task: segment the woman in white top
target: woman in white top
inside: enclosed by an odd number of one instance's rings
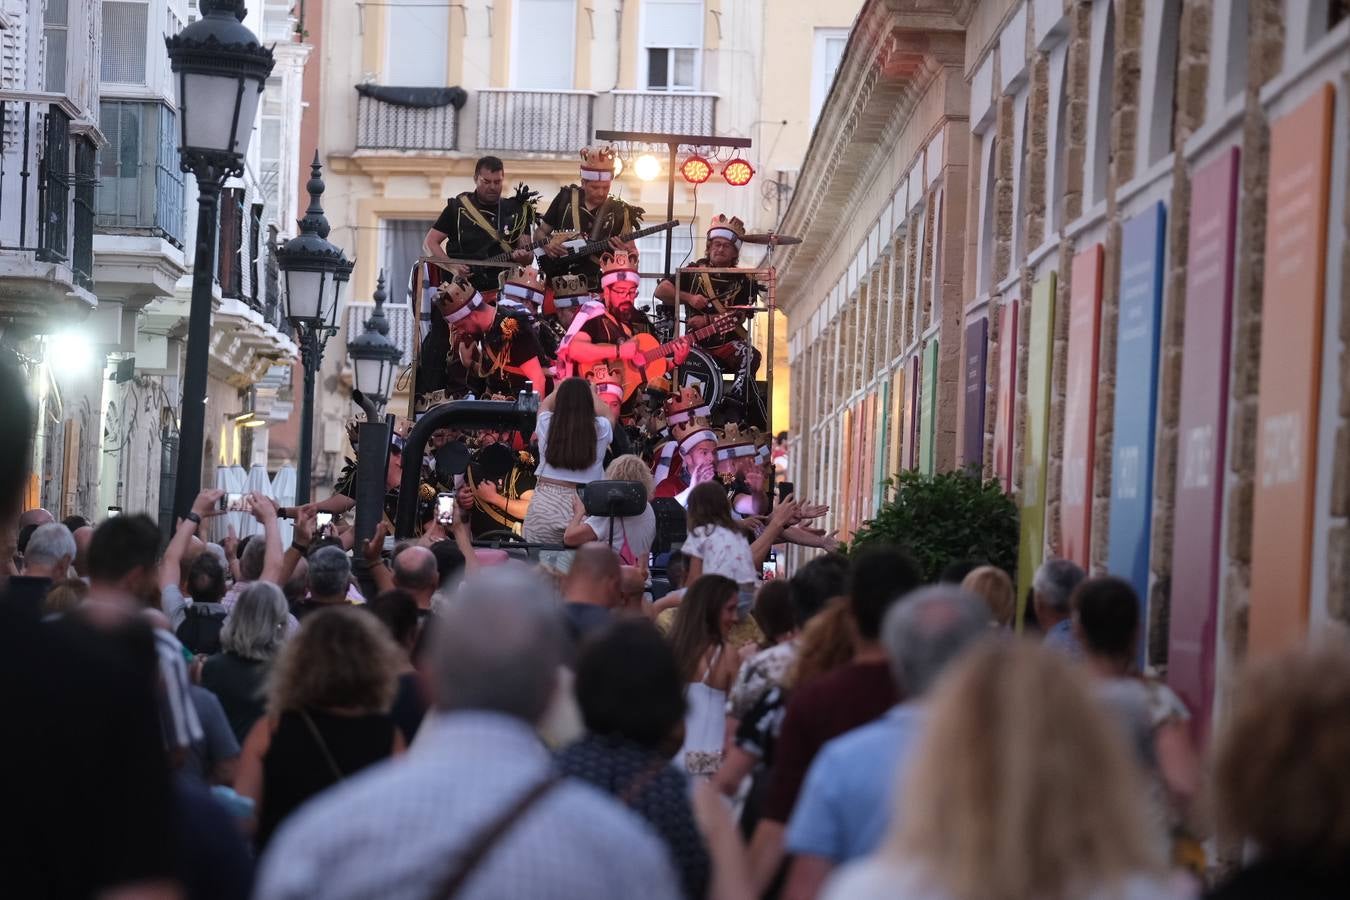
[[[647,570],[651,548],[656,537],[656,519],[650,503],[654,488],[653,476],[649,467],[639,456],[626,454],[613,459],[603,474],[607,480],[630,481],[642,483],[648,503],[640,515],[619,517],[587,516],[579,496],[574,501],[573,515],[564,535],[564,543],[569,547],[577,547],[590,542],[608,542],[619,556],[621,564]]]
[[[913,900],[1175,900],[1195,895],[1186,878],[1168,875],[1162,853],[1151,832],[1143,778],[1121,733],[1071,664],[1054,651],[1017,639],[992,639],[969,652],[936,688],[916,752],[902,778],[889,834],[875,855],[841,870],[822,896],[828,900],[886,898]]]
[[[709,778],[715,773],[722,759],[725,741],[725,707],[726,693],[741,664],[738,649],[729,644],[728,635],[737,622],[738,584],[721,575],[705,575],[691,584],[676,612],[669,636],[686,690],[685,734],[683,743],[673,763],[691,776]]]
[[[561,544],[572,514],[578,486],[603,478],[602,460],[613,438],[613,411],[596,394],[591,384],[583,378],[567,378],[541,404],[536,424],[540,461],[536,470],[537,484],[523,524],[523,536],[528,542]],[[540,553],[540,561],[565,571],[570,563],[570,555]]]

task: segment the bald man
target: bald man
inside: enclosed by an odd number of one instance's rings
[[[26,511],[22,513],[19,519],[19,528],[29,525],[39,526],[50,523],[55,521],[53,514],[42,508],[34,508]]]
[[[420,546],[410,546],[393,559],[393,578],[395,587],[405,591],[414,597],[420,610],[424,612],[431,610],[432,596],[439,586],[438,570],[436,557],[428,548]]]
[[[621,581],[620,565],[617,553],[607,544],[593,542],[584,545],[576,551],[575,558],[563,584],[564,611],[572,637],[578,643],[588,635],[605,627],[612,621],[611,611],[621,603],[620,585]]]

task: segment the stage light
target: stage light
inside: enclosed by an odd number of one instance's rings
[[[681,166],[681,174],[688,183],[697,185],[706,182],[712,174],[712,168],[708,161],[699,155],[690,155]]]
[[[748,162],[740,158],[734,158],[725,165],[722,171],[725,181],[732,186],[745,186],[750,182],[754,174],[754,169]]]
[[[652,181],[660,176],[660,162],[654,155],[645,153],[637,157],[634,163],[634,172],[641,181]]]

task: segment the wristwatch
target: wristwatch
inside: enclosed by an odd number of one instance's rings
[[[185,514],[184,519],[195,524],[200,524],[202,520],[202,517],[194,511],[190,511]]]

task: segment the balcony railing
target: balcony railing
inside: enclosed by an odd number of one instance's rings
[[[637,91],[614,91],[613,129],[620,131],[706,135],[714,134],[717,95],[706,93]]]
[[[82,251],[86,235],[72,235],[72,186],[77,180],[71,166],[70,127],[71,117],[58,100],[27,93],[7,91],[0,93],[0,211],[0,249],[33,251],[37,259],[47,262],[67,262],[70,258],[72,243]]]
[[[573,154],[590,142],[595,94],[583,91],[538,91],[485,89],[477,92],[477,142],[480,149],[487,151]]]
[[[458,110],[453,103],[430,106],[404,105],[364,94],[358,97],[356,149],[409,151],[414,150],[445,151],[456,150],[458,145]]]
[[[146,229],[182,247],[185,220],[183,175],[178,170],[176,115],[172,109],[160,103],[102,99],[100,106],[101,128],[110,143],[101,153],[97,191],[95,225],[100,229]]]

